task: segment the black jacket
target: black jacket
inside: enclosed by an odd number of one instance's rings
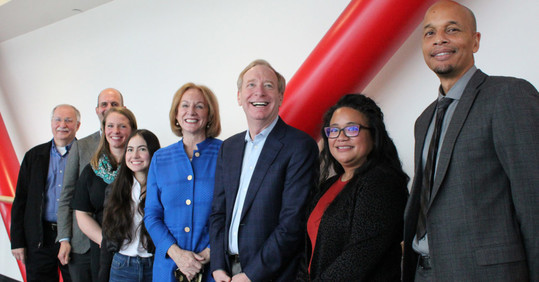
[[[42,214],[46,188],[47,177],[49,166],[50,152],[52,141],[36,146],[28,151],[25,155],[20,168],[16,189],[16,193],[11,212],[11,248],[40,248],[43,244],[43,231]]]
[[[306,236],[305,254],[299,271],[298,280],[307,281],[400,281],[401,246],[403,227],[403,215],[408,195],[406,184],[406,179],[400,180],[394,175],[379,168],[373,168],[361,175],[354,177],[327,208],[321,220],[312,261],[310,277],[307,273],[307,269],[311,256],[311,247],[310,239]],[[339,177],[335,176],[325,181],[321,186],[320,193],[314,197],[309,210],[309,215],[322,196]]]

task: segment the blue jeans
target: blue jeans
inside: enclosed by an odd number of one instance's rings
[[[113,259],[110,272],[110,280],[108,281],[114,282],[137,281],[152,281],[153,257],[146,258],[125,256],[119,253],[115,253]]]

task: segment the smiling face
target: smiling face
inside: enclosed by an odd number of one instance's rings
[[[478,51],[479,46],[480,34],[475,31],[475,20],[472,13],[464,7],[457,3],[450,1],[441,1],[430,7],[425,16],[423,23],[423,32],[422,47],[424,59],[427,65],[441,78],[445,78],[457,80],[464,75],[466,71],[474,65],[474,59],[473,54]]]
[[[129,169],[136,175],[141,173],[145,173],[150,163],[151,157],[148,149],[147,144],[143,137],[139,135],[134,135],[129,141],[126,149],[125,158],[126,164]]]
[[[200,90],[194,88],[190,88],[183,94],[177,109],[176,119],[182,130],[183,135],[204,136],[205,138],[205,129],[208,121],[209,109],[203,95]]]
[[[373,148],[373,142],[371,134],[368,129],[362,128],[357,137],[347,137],[342,131],[336,139],[328,139],[329,150],[331,154],[341,165],[345,172],[351,172],[362,165],[367,159],[367,157]],[[341,107],[336,110],[331,118],[329,126],[334,127],[343,128],[350,125],[361,125],[365,127],[369,125],[367,118],[360,112],[354,109],[347,107]]]
[[[255,134],[257,134],[271,123],[278,115],[279,107],[282,105],[283,95],[278,92],[278,80],[276,74],[268,67],[264,65],[256,65],[247,71],[244,75],[240,91],[238,93],[238,102],[245,112],[250,129],[254,130],[250,127],[256,127]]]
[[[76,112],[72,107],[68,106],[58,106],[54,111],[51,121],[51,127],[54,141],[57,146],[65,146],[69,144],[75,137],[76,133],[80,127],[80,123],[77,119]]]
[[[111,149],[123,149],[127,140],[131,133],[132,129],[129,122],[129,119],[125,116],[117,112],[112,112],[107,115],[105,122],[105,137]]]

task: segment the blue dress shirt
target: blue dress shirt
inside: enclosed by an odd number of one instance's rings
[[[251,139],[249,130],[247,130],[245,137],[246,145],[243,158],[242,168],[238,192],[236,198],[233,211],[229,233],[229,251],[233,254],[239,254],[238,241],[238,234],[241,216],[245,200],[250,182],[261,152],[267,138],[277,123],[278,118],[276,118],[269,126],[262,130],[259,134],[255,136],[254,140]]]
[[[57,223],[57,218],[58,203],[63,183],[63,178],[68,154],[73,142],[65,147],[65,152],[61,153],[58,151],[53,139],[50,152],[49,167],[47,177],[46,190],[44,202],[44,206],[43,219],[48,222]]]

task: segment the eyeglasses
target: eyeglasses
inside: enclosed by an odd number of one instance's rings
[[[74,122],[74,120],[70,118],[65,118],[63,119],[59,117],[53,117],[52,120],[53,122],[58,123],[62,122],[62,119],[66,124],[70,124]]]
[[[339,136],[341,131],[343,132],[345,136],[350,137],[357,137],[362,128],[363,129],[369,129],[371,128],[361,125],[352,125],[341,128],[343,129],[336,127],[324,127],[324,131],[326,136],[331,139],[339,138],[337,137]]]

